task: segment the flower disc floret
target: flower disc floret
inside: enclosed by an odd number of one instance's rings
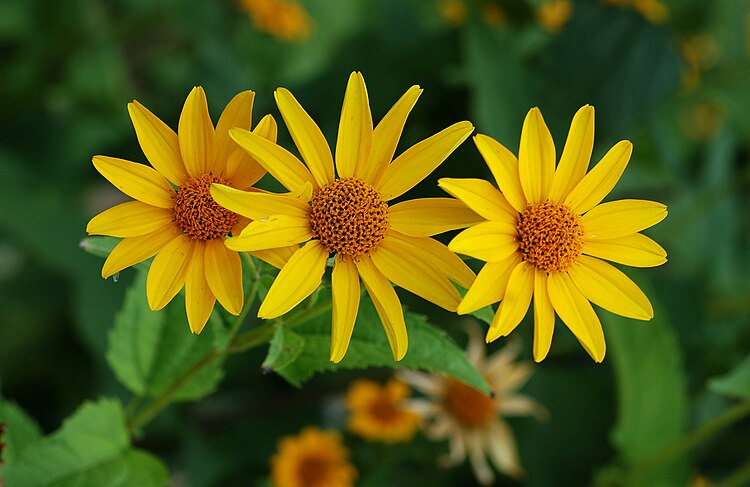
[[[487,395],[473,388],[454,379],[448,379],[444,401],[444,408],[460,423],[466,427],[480,427],[487,424],[495,418],[497,411],[496,405],[494,399]]]
[[[330,253],[339,253],[355,257],[369,254],[383,240],[388,229],[388,207],[378,191],[369,184],[357,178],[343,178],[326,185],[313,195],[310,205],[310,227],[313,234]]]
[[[585,243],[583,227],[578,216],[566,206],[558,203],[547,202],[539,205],[531,205],[520,215],[517,226],[519,247],[523,260],[546,272],[564,272],[580,257]]]
[[[190,178],[178,189],[174,207],[174,221],[190,238],[205,241],[211,240],[228,235],[238,220],[238,214],[224,208],[214,201],[210,193],[211,183],[227,184],[222,178],[211,174],[198,177]]]

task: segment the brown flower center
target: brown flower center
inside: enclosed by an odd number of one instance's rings
[[[325,481],[329,475],[330,463],[324,458],[313,455],[301,458],[297,468],[298,485],[316,487],[325,485]]]
[[[356,257],[370,253],[383,239],[388,228],[388,207],[379,194],[372,186],[357,178],[338,179],[322,188],[314,194],[311,201],[310,218],[310,226],[313,234],[330,253],[340,253]]]
[[[210,189],[212,183],[227,184],[223,179],[211,174],[188,179],[178,190],[174,208],[174,222],[191,238],[205,241],[210,240],[228,235],[238,220],[238,215],[222,207],[211,198]]]
[[[494,399],[470,386],[453,379],[449,379],[447,390],[443,399],[445,408],[458,422],[467,427],[479,427],[485,425],[496,416],[497,409],[496,404]]]
[[[370,414],[376,419],[383,423],[390,423],[396,420],[400,414],[399,410],[391,399],[387,397],[377,397],[368,408]]]
[[[546,202],[542,204],[527,207],[518,220],[517,228],[519,243],[519,248],[525,261],[543,271],[550,272],[561,272],[567,270],[574,261],[581,255],[584,244],[584,229],[578,216],[567,207],[557,203]]]

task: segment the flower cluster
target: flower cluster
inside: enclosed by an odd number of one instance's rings
[[[537,107],[529,111],[523,126],[518,157],[489,136],[478,134],[473,140],[494,175],[498,187],[480,179],[440,179],[440,187],[456,198],[425,198],[394,202],[433,172],[475,129],[469,121],[457,122],[395,156],[406,120],[423,89],[411,86],[377,124],[373,122],[366,85],[361,73],[353,72],[347,84],[334,151],[318,126],[288,89],[278,88],[274,98],[301,158],[276,143],[277,123],[268,114],[250,131],[254,93],[246,90],[231,100],[214,126],[202,88],[194,88],[185,102],[176,133],[135,100],[128,108],[141,146],[150,166],[102,155],[92,158],[97,171],[133,200],[104,211],[89,222],[87,232],[123,238],[105,262],[102,273],[105,278],[155,255],[147,277],[148,304],[154,311],[163,308],[184,286],[188,321],[193,332],[202,331],[217,301],[230,313],[238,315],[244,307],[240,253],[249,253],[280,269],[257,314],[269,320],[286,314],[319,288],[331,256],[332,318],[330,361],[341,362],[347,351],[359,309],[361,283],[372,299],[397,362],[407,354],[408,336],[402,307],[392,283],[447,310],[463,314],[500,301],[486,341],[507,335],[521,322],[533,300],[535,330],[534,358],[541,362],[550,348],[556,313],[598,363],[604,358],[605,344],[601,325],[589,302],[626,317],[647,320],[653,316],[651,305],[638,286],[607,261],[638,267],[657,266],[667,261],[663,248],[639,232],[659,222],[668,214],[663,204],[640,200],[602,201],[624,172],[633,148],[629,141],[618,142],[587,175],[594,140],[594,109],[586,105],[576,114],[558,164],[554,142]],[[289,191],[276,195],[253,187],[267,172]],[[477,277],[457,254],[463,254],[487,263]],[[447,246],[433,238],[436,234],[463,229]],[[463,298],[456,285],[469,290]]]

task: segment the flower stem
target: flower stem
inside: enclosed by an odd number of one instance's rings
[[[728,409],[718,416],[707,422],[690,433],[682,437],[654,455],[635,465],[630,474],[628,485],[637,485],[636,480],[648,473],[667,465],[700,443],[750,414],[750,400],[746,400]]]

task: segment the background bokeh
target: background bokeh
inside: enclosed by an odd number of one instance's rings
[[[0,0],[0,378],[3,395],[21,404],[49,433],[84,400],[106,395],[127,396],[105,361],[108,333],[134,271],[124,271],[119,282],[100,280],[101,260],[78,248],[88,218],[125,198],[95,172],[90,158],[97,153],[144,162],[125,105],[136,98],[175,129],[186,94],[197,84],[205,88],[214,120],[235,92],[256,90],[255,121],[270,112],[280,120],[271,95],[278,85],[291,89],[333,144],[346,81],[351,70],[363,71],[375,121],[414,83],[426,89],[407,124],[400,150],[459,120],[472,120],[478,132],[491,135],[516,153],[523,119],[529,107],[540,106],[560,152],[574,111],[586,103],[596,106],[595,161],[620,138],[634,141],[631,164],[612,196],[652,199],[669,205],[670,216],[648,233],[668,250],[670,262],[658,269],[627,271],[655,302],[656,318],[651,324],[602,316],[610,350],[604,364],[595,365],[563,326],[558,326],[551,352],[524,390],[549,408],[550,421],[511,420],[527,475],[520,484],[534,486],[617,485],[618,472],[670,423],[675,439],[722,413],[736,401],[711,385],[744,362],[748,378],[750,341],[750,5],[748,0],[574,1],[566,8],[534,0],[299,0],[302,13],[261,15],[251,1],[121,0]],[[253,485],[264,480],[278,438],[309,424],[331,425],[341,417],[340,397],[355,376],[388,377],[389,370],[350,371],[318,376],[300,390],[260,371],[265,349],[232,357],[220,388],[210,398],[170,408],[151,425],[140,445],[167,460],[176,486]],[[433,468],[435,457],[446,449],[421,438],[408,445],[386,447],[347,437],[363,485],[473,485],[469,467],[446,471]],[[684,478],[744,483],[750,476],[750,421],[745,419],[703,441],[679,460]],[[491,177],[470,140],[409,196],[439,196],[438,177]],[[459,318],[400,292],[409,308],[428,315],[463,343]],[[531,360],[532,326],[528,319],[517,331],[525,344],[524,359]],[[659,332],[624,336],[622,329],[658,327]],[[290,138],[282,125],[279,142],[290,148]],[[520,485],[501,475],[499,485]],[[277,189],[267,178],[260,186]]]

